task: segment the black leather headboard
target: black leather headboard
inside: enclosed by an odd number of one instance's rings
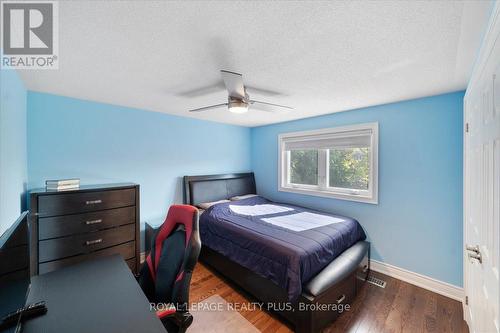
[[[254,175],[253,173],[239,173],[235,174],[208,175],[200,176],[184,176],[184,202],[187,204],[196,205],[200,203],[216,201],[226,199],[235,196],[249,194],[256,194],[256,189]]]

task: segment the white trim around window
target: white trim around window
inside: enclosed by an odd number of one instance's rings
[[[278,137],[278,187],[279,191],[340,199],[374,204],[378,204],[378,122],[355,125],[281,134]],[[367,189],[353,189],[329,186],[329,148],[345,148],[364,147],[369,148],[369,172]],[[318,150],[317,185],[293,184],[290,180],[290,152],[295,149],[311,149]]]

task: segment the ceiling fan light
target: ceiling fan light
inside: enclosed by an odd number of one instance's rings
[[[228,107],[229,111],[233,113],[240,114],[246,113],[248,110],[249,104],[245,101],[229,97]]]
[[[248,110],[248,106],[230,106],[229,109],[230,112],[238,114],[242,114],[247,112]]]

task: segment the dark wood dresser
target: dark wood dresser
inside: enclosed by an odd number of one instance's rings
[[[29,202],[30,215],[29,219],[30,237],[30,271],[31,275],[43,274],[87,259],[115,254],[121,254],[134,274],[138,273],[139,267],[140,232],[139,203],[139,185],[130,183],[122,184],[83,186],[76,190],[64,191],[52,191],[43,189],[30,191]]]

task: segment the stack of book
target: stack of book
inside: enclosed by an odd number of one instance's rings
[[[46,183],[46,189],[49,190],[58,190],[56,191],[67,190],[78,189],[80,185],[80,179],[62,179],[60,180],[47,180]]]

